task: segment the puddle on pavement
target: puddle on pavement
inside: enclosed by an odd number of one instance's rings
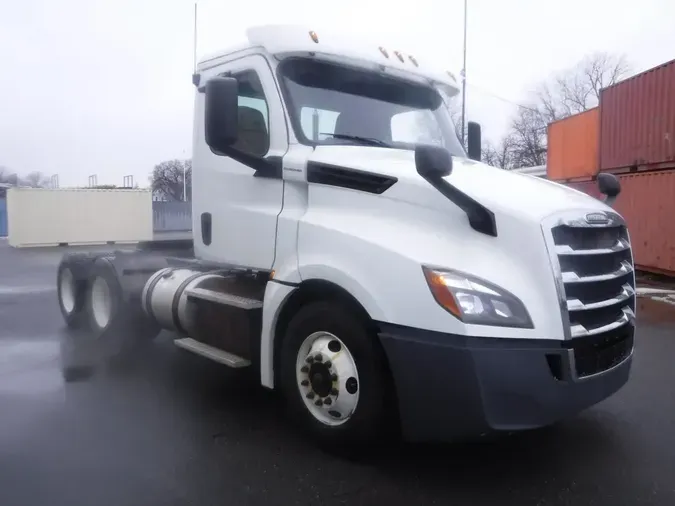
[[[670,324],[675,323],[675,300],[671,297],[653,297],[644,297],[638,298],[637,315],[638,319],[638,323],[642,322],[654,324]]]
[[[0,394],[9,395],[20,395],[43,394],[63,389],[63,382],[60,367],[60,350],[59,343],[52,340],[35,340],[1,339],[0,344]]]

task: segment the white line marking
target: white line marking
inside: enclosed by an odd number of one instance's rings
[[[671,289],[661,289],[645,287],[637,287],[637,294],[640,295],[663,294],[675,294],[675,290]]]
[[[662,297],[652,297],[652,300],[663,302],[675,306],[675,296],[669,295],[670,296]]]
[[[40,286],[0,286],[0,296],[5,295],[22,295],[29,294],[46,293],[56,291],[56,286],[51,286],[44,285]]]

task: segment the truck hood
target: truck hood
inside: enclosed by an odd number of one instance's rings
[[[533,176],[508,171],[463,158],[453,157],[453,171],[445,180],[497,214],[503,213],[537,221],[562,210],[572,210],[609,211],[609,207],[597,199],[566,186]],[[396,177],[402,185],[395,185],[383,195],[421,205],[434,207],[445,206],[449,202],[416,172],[413,151],[407,150],[357,146],[318,146],[310,157],[311,161],[347,167]],[[426,189],[432,189],[440,199],[427,194]],[[410,190],[413,185],[417,191],[400,191],[405,185]]]

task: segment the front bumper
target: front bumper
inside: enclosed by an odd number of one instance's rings
[[[389,362],[396,389],[403,435],[409,441],[446,441],[500,431],[515,431],[542,427],[579,412],[605,399],[621,388],[628,380],[632,360],[634,327],[628,325],[620,335],[599,342],[532,339],[480,338],[446,334],[380,323],[380,338]]]

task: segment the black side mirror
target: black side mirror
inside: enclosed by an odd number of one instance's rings
[[[480,124],[473,122],[468,122],[467,131],[467,147],[468,157],[473,160],[477,161],[481,161],[481,141],[481,128]]]
[[[606,196],[604,203],[610,206],[612,205],[621,191],[621,185],[619,179],[615,175],[607,173],[599,173],[597,177],[598,188],[600,192]]]
[[[442,147],[434,145],[417,145],[415,149],[415,162],[417,171],[424,179],[443,177],[452,173],[452,158],[448,150]]]
[[[229,147],[236,143],[238,135],[238,83],[236,79],[231,77],[215,77],[208,80],[205,85],[205,139],[207,144],[216,151],[227,152]]]

